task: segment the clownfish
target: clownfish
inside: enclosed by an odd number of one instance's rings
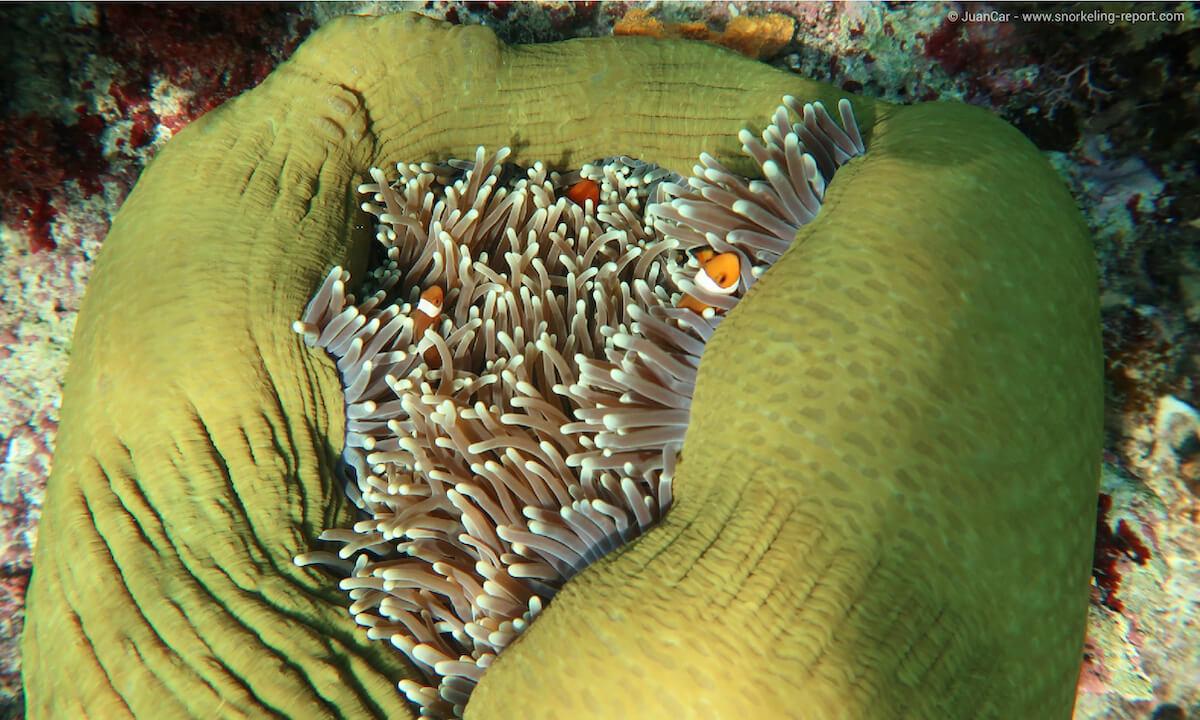
[[[732,294],[737,288],[740,270],[740,261],[736,253],[726,253],[716,254],[710,250],[702,250],[695,254],[701,265],[694,278],[696,285],[710,293],[724,295]],[[701,314],[711,306],[702,302],[690,294],[684,294],[677,304],[678,307],[690,309]]]
[[[445,299],[444,289],[434,286],[421,293],[421,297],[416,303],[416,308],[413,312],[413,342],[421,342],[421,338],[425,336],[425,331],[442,316],[442,303]],[[434,368],[442,366],[442,357],[436,347],[425,348],[425,353],[421,355],[425,360],[425,364]]]
[[[432,286],[422,292],[412,316],[414,324],[413,342],[419,343],[427,329],[432,326],[441,315],[444,298],[444,291],[439,286]],[[427,365],[431,368],[440,367],[441,358],[436,348],[431,346],[424,351],[423,357]]]
[[[568,199],[582,207],[586,207],[586,201],[591,200],[594,208],[598,208],[600,197],[600,186],[594,181],[587,179],[582,179],[570,187],[565,194]]]
[[[444,297],[444,291],[439,286],[432,286],[422,292],[413,315],[414,325],[413,341],[418,341],[423,337],[425,330],[431,326],[441,314]]]

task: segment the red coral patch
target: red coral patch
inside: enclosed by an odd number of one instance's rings
[[[1143,566],[1151,555],[1150,550],[1136,533],[1122,519],[1118,522],[1116,532],[1112,529],[1108,516],[1112,506],[1111,495],[1100,493],[1097,514],[1097,530],[1094,545],[1093,566],[1092,575],[1101,593],[1101,604],[1118,613],[1123,611],[1123,604],[1116,595],[1122,578],[1117,565],[1122,561],[1131,561]]]

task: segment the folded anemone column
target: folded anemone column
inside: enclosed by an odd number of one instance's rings
[[[727,315],[704,349],[668,514],[657,527],[582,570],[492,663],[466,705],[466,717],[1067,718],[1070,713],[1083,630],[1100,435],[1100,355],[1095,281],[1087,236],[1072,202],[1036,150],[1014,130],[981,112],[952,104],[900,108],[851,99],[868,148],[831,181],[820,213]],[[404,657],[355,627],[331,575],[291,560],[316,546],[321,530],[354,523],[334,466],[346,440],[343,394],[334,362],[290,330],[334,265],[361,278],[369,241],[355,191],[372,166],[472,157],[477,146],[511,147],[515,163],[546,162],[562,170],[626,154],[686,174],[702,151],[739,173],[754,168],[739,152],[738,131],[762,127],[785,94],[835,107],[841,93],[704,45],[628,38],[506,49],[484,28],[452,28],[408,14],[328,23],[261,85],[186,128],[155,158],[113,223],[81,310],[29,595],[23,654],[29,717],[396,718],[414,715],[397,684],[420,676]]]

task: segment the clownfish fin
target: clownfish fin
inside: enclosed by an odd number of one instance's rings
[[[693,296],[685,293],[677,303],[677,307],[691,310],[702,315],[705,310],[712,307],[700,301]]]

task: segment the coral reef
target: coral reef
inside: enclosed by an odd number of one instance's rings
[[[1183,708],[1200,705],[1194,670],[1200,663],[1194,639],[1196,621],[1193,598],[1200,583],[1200,488],[1196,483],[1196,462],[1200,448],[1200,412],[1167,394],[1148,407],[1128,414],[1146,418],[1142,424],[1126,429],[1128,442],[1120,451],[1109,452],[1104,467],[1094,570],[1095,582],[1089,627],[1089,640],[1077,699],[1076,718],[1142,718],[1160,704],[1173,703]]]
[[[728,48],[753,59],[765,60],[773,58],[791,39],[794,33],[794,20],[786,15],[776,14],[761,16],[736,16],[730,19],[724,29],[719,32],[715,31],[703,22],[673,23],[660,21],[644,9],[633,8],[613,26],[613,35],[636,35],[659,38],[684,38],[708,42]]]

